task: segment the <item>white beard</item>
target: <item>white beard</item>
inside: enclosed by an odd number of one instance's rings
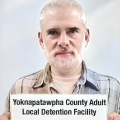
[[[83,53],[80,54],[80,52],[79,54],[75,48],[72,48],[72,50],[68,50],[73,52],[73,54],[66,56],[65,56],[58,58],[55,57],[55,53],[61,51],[60,47],[59,49],[54,49],[50,54],[46,48],[45,46],[45,50],[44,48],[45,52],[45,54],[47,58],[49,64],[53,67],[59,70],[62,70],[64,73],[64,70],[69,70],[74,69],[74,68],[79,66],[81,64],[82,60],[82,55]]]

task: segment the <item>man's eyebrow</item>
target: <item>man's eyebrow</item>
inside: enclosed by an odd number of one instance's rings
[[[48,32],[58,30],[58,28],[50,28],[46,31]]]
[[[69,27],[68,29],[76,30],[80,30],[80,28],[76,27]]]
[[[49,33],[51,31],[57,31],[61,29],[58,28],[49,28],[48,30],[47,28],[47,33]],[[71,30],[80,30],[80,28],[76,27],[69,27],[66,29]]]

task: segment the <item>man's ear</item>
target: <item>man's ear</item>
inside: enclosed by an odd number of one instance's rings
[[[87,47],[90,37],[90,32],[88,28],[86,28],[85,37],[85,47]]]
[[[44,49],[44,45],[42,36],[41,32],[38,32],[38,35],[39,43],[42,49]]]

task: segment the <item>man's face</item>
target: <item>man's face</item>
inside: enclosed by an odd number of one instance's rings
[[[46,12],[43,20],[41,29],[41,33],[38,34],[39,40],[41,46],[44,50],[48,61],[52,68],[53,67],[54,67],[60,70],[67,69],[72,69],[76,67],[81,64],[82,60],[83,53],[85,48],[86,47],[89,40],[89,32],[85,27],[82,21],[80,14],[80,12],[75,9],[70,8],[68,9],[57,8],[53,8],[51,9],[50,9]]]

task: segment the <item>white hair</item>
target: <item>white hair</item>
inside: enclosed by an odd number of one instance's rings
[[[81,5],[74,0],[52,0],[52,1],[44,6],[41,12],[40,17],[40,27],[41,29],[43,18],[44,20],[45,15],[44,15],[46,11],[52,8],[69,8],[67,7],[71,8],[74,8],[78,10],[80,12],[82,21],[83,21],[83,23],[86,27],[86,23],[87,21],[85,13]]]

